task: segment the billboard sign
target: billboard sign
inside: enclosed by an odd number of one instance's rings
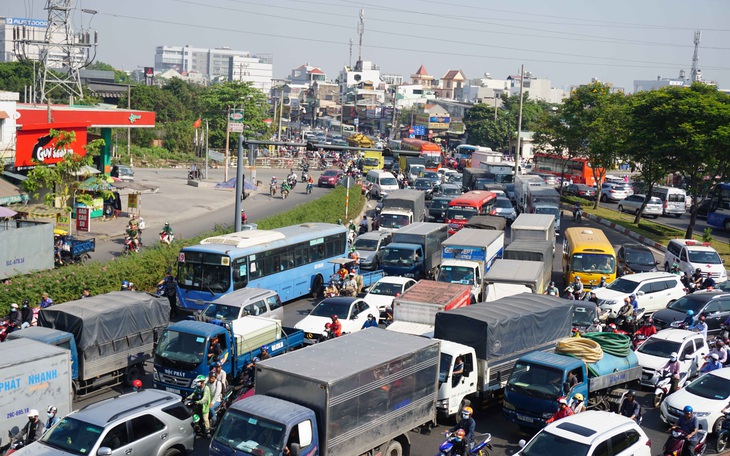
[[[18,170],[35,168],[36,164],[54,165],[62,160],[67,154],[86,155],[87,133],[86,127],[54,125],[46,125],[45,127],[35,128],[31,127],[17,131],[15,166]],[[56,139],[50,136],[50,127],[65,132],[75,132],[75,140],[59,150],[56,146]]]

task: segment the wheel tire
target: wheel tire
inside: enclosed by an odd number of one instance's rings
[[[653,217],[655,220],[658,219],[659,215],[654,215]]]
[[[606,201],[607,203],[607,198],[605,194],[602,194],[600,198],[600,201],[605,203]]]
[[[623,213],[624,212],[623,210],[623,206],[621,205],[619,205],[617,209],[619,213]]]
[[[653,401],[653,405],[656,409],[657,408],[660,406],[664,399],[664,393],[662,392],[659,393],[654,395]]]
[[[125,383],[130,387],[135,380],[141,380],[144,375],[144,371],[141,365],[134,365],[127,368],[125,375]]]
[[[720,417],[715,423],[712,429],[712,433],[716,435],[720,435],[719,434],[722,430],[723,422],[724,424],[725,419],[724,417]]]
[[[674,214],[675,218],[680,218],[682,215],[683,214]]]
[[[322,291],[323,287],[323,279],[321,275],[317,275],[314,279],[311,291],[311,294],[314,299],[317,299],[320,295]]]
[[[84,254],[79,258],[79,262],[83,264],[84,263],[91,259],[90,255],[88,254]]]
[[[384,454],[384,456],[403,456],[403,451],[402,446],[399,441],[392,440],[394,441],[389,442],[388,446]]]
[[[722,431],[718,436],[717,439],[716,447],[716,451],[718,454],[723,452],[727,449],[728,445],[728,441],[730,438],[730,432],[726,431]]]
[[[164,454],[164,456],[179,456],[183,454],[179,449],[175,448],[169,448]]]
[[[725,220],[723,226],[725,231],[730,231],[730,220]]]

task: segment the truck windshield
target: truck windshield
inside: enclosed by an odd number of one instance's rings
[[[83,455],[90,454],[94,446],[104,430],[104,428],[66,416],[57,425],[43,435],[40,441],[52,448],[77,455]]]
[[[573,255],[571,263],[571,270],[575,272],[602,273],[607,274],[611,274],[615,272],[615,259],[613,255],[605,254],[578,253]]]
[[[595,317],[595,308],[586,307],[578,305],[574,305],[573,309],[572,320],[572,324],[575,326],[590,326],[592,322]]]
[[[560,456],[564,455],[579,456],[587,455],[590,448],[589,446],[564,437],[558,436],[546,431],[542,431],[523,448],[520,454],[524,456]]]
[[[425,166],[421,165],[411,165],[409,169],[409,173],[418,176],[422,175],[425,171]]]
[[[507,384],[508,390],[531,397],[554,400],[562,394],[563,372],[557,369],[539,365],[519,362],[515,364]]]
[[[555,217],[556,221],[559,220],[560,214],[559,209],[556,207],[537,207],[535,211],[535,213],[539,214],[552,215]]]
[[[387,265],[413,265],[414,261],[414,251],[412,250],[396,248],[386,248],[381,263]]]
[[[229,321],[237,319],[240,312],[240,307],[222,304],[210,303],[202,313],[203,321],[209,321],[212,319],[216,319]]]
[[[465,266],[442,266],[440,273],[439,271],[438,281],[442,282],[469,285],[473,285],[474,281],[474,273],[473,269]]]
[[[229,291],[231,278],[230,262],[230,257],[225,255],[204,253],[200,252],[185,252],[185,262],[179,262],[178,273],[178,284],[182,289],[216,292],[225,292]]]
[[[467,220],[478,213],[476,207],[461,206],[452,206],[447,209],[447,218],[452,219],[462,219]]]
[[[257,417],[233,408],[228,410],[217,431],[214,440],[226,446],[248,454],[256,455],[281,454],[285,430],[285,425]]]
[[[369,239],[357,238],[353,246],[356,250],[373,251],[377,249],[378,243],[378,239]]]
[[[191,369],[197,367],[202,362],[205,355],[205,343],[206,337],[172,330],[165,330],[162,335],[155,349],[155,355],[156,361],[165,366],[183,369]]]
[[[381,214],[380,219],[380,226],[388,228],[400,228],[409,224],[409,218],[407,215],[395,214]]]
[[[441,162],[441,156],[439,155],[427,155],[422,157],[425,158],[425,167],[428,168],[436,168],[440,166]]]
[[[452,364],[452,356],[446,353],[441,352],[440,359],[439,371],[439,375],[438,379],[439,383],[443,383],[447,380]]]
[[[680,351],[681,346],[681,342],[675,342],[663,339],[651,338],[639,346],[638,351],[647,355],[656,356],[656,357],[669,359],[671,353]]]
[[[363,162],[364,167],[365,166],[374,167],[378,167],[379,165],[379,160],[376,158],[368,158],[366,157]]]

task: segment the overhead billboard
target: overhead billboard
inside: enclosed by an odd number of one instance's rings
[[[34,168],[36,164],[49,165],[54,165],[62,160],[65,155],[72,154],[86,156],[87,132],[87,126],[53,124],[52,126],[33,126],[17,131],[17,137],[15,163],[16,169],[21,170]],[[56,147],[57,140],[50,135],[51,127],[60,131],[75,133],[75,140],[62,148]]]

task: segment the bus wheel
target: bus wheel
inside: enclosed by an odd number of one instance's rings
[[[312,287],[311,292],[313,298],[316,299],[319,297],[322,291],[323,287],[323,280],[322,276],[318,274],[315,278],[314,278]]]
[[[730,220],[725,220],[723,226],[725,231],[730,231]]]

